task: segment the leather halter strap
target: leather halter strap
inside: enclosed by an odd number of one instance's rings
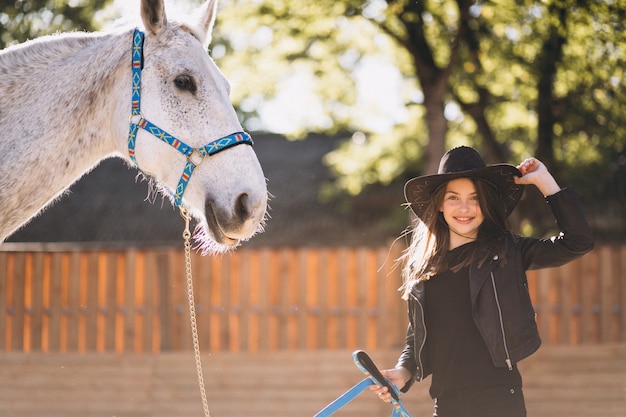
[[[213,141],[200,148],[193,148],[157,126],[143,117],[141,113],[141,73],[143,66],[143,50],[144,34],[136,28],[133,35],[132,60],[132,89],[130,125],[128,139],[128,148],[130,159],[139,168],[135,155],[135,147],[138,129],[142,128],[181,153],[186,157],[186,163],[180,179],[174,193],[174,202],[177,207],[181,206],[184,193],[194,169],[202,163],[205,158],[237,145],[243,144],[254,145],[250,135],[245,132],[237,132]]]

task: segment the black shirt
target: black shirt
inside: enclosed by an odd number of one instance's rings
[[[521,377],[515,365],[512,370],[493,366],[488,350],[472,317],[469,282],[469,268],[465,267],[457,272],[448,270],[434,276],[425,283],[425,321],[427,332],[425,349],[431,360],[432,378],[430,392],[431,398],[455,398],[481,392],[490,387],[501,386],[522,387]],[[465,256],[475,243],[472,242],[449,251],[446,257],[446,264],[450,266],[457,264],[460,257]]]

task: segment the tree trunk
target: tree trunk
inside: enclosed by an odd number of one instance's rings
[[[426,110],[426,123],[428,130],[428,143],[425,152],[425,158],[426,162],[424,174],[432,174],[437,173],[440,159],[446,151],[445,141],[448,128],[447,121],[444,116],[445,98],[447,79],[440,78],[432,83],[423,83],[422,87],[425,98],[424,103]]]
[[[543,162],[555,174],[556,167],[553,144],[554,127],[558,120],[554,110],[556,106],[554,92],[554,83],[557,73],[557,64],[562,60],[563,52],[563,47],[566,42],[566,38],[562,33],[562,28],[566,27],[567,9],[556,4],[549,6],[550,13],[560,25],[551,25],[548,37],[543,43],[541,52],[537,60],[538,81],[537,86],[537,114],[538,118],[537,145],[535,156]]]
[[[449,92],[448,80],[458,53],[458,38],[454,40],[451,46],[450,59],[446,67],[440,68],[435,61],[431,48],[425,37],[423,15],[425,11],[423,2],[416,2],[407,4],[404,9],[406,13],[398,16],[406,30],[406,38],[403,42],[404,46],[413,58],[416,74],[424,95],[424,105],[426,113],[426,124],[428,131],[428,143],[424,153],[425,165],[425,174],[432,174],[437,172],[440,159],[446,150],[446,137],[448,129],[448,123],[444,116],[445,100]]]

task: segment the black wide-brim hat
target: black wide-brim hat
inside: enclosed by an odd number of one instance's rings
[[[487,166],[477,151],[470,147],[462,146],[448,151],[441,159],[437,174],[427,175],[414,178],[408,181],[404,186],[405,199],[415,214],[422,219],[428,205],[431,201],[434,193],[438,188],[451,180],[459,178],[466,178],[482,180],[492,185],[499,191],[504,207],[505,218],[509,216],[521,198],[524,189],[523,185],[515,184],[514,178],[523,176],[515,166],[507,164],[498,164]]]

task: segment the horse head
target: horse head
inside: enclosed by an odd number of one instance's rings
[[[230,85],[207,52],[216,15],[217,0],[208,0],[199,10],[196,23],[181,24],[168,21],[162,1],[141,0],[141,13],[145,35],[142,46],[141,93],[141,117],[153,123],[179,141],[196,150],[205,148],[207,144],[243,131],[229,98]],[[247,239],[262,228],[267,206],[267,191],[265,178],[250,141],[212,155],[184,155],[146,129],[137,129],[131,157],[141,170],[157,181],[166,194],[175,195],[187,165],[192,166],[193,172],[178,200],[172,197],[173,202],[188,209],[197,222],[196,236],[204,250],[222,250],[239,245],[240,241]],[[131,64],[129,43],[129,69]]]

